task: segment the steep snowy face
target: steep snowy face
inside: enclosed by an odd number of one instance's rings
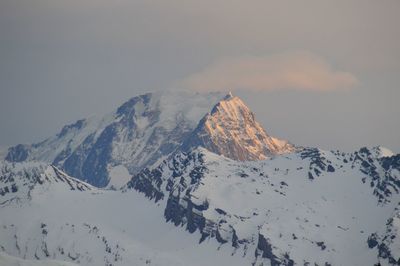
[[[188,92],[159,92],[146,94],[132,98],[121,106],[114,112],[100,118],[95,117],[81,120],[66,126],[56,135],[40,143],[29,145],[20,145],[10,148],[5,159],[12,162],[18,162],[36,160],[51,163],[63,169],[66,173],[99,187],[104,187],[110,184],[117,186],[132,175],[164,158],[176,150],[195,128],[201,118],[222,98],[224,94],[216,93],[199,94]]]
[[[194,132],[188,140],[182,145],[186,151],[194,147],[201,146],[213,152],[235,160],[242,161],[262,160],[277,154],[289,153],[294,151],[295,147],[286,141],[269,136],[260,124],[255,120],[255,116],[240,98],[236,97],[229,93],[226,97],[215,105],[211,112],[202,119]]]

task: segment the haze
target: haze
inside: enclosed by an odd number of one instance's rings
[[[220,1],[216,0],[190,1],[67,0],[1,0],[0,7],[0,145],[4,147],[20,143],[38,142],[55,133],[65,124],[89,115],[107,113],[131,97],[145,92],[167,89],[208,90],[231,90],[245,101],[270,134],[290,140],[293,144],[349,151],[364,146],[382,145],[400,153],[400,108],[398,102],[400,98],[400,0],[368,1]]]

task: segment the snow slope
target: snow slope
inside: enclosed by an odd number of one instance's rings
[[[67,262],[63,262],[52,260],[43,260],[39,261],[35,260],[26,260],[19,258],[11,256],[2,252],[0,252],[0,265],[5,266],[78,266],[75,264]]]

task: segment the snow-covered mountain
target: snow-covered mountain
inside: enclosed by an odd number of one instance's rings
[[[205,148],[213,152],[235,160],[243,161],[262,160],[278,154],[288,153],[295,150],[294,146],[286,141],[269,136],[259,123],[255,120],[255,116],[239,97],[235,97],[230,92],[224,99],[219,102],[213,107],[212,111],[203,118],[196,129],[184,143],[184,149],[187,150],[200,146]]]
[[[15,146],[8,150],[5,161],[0,161],[0,264],[15,265],[49,265],[125,266],[130,265],[251,265],[256,266],[275,265],[400,265],[400,156],[383,147],[365,148],[350,153],[296,147],[286,141],[271,137],[255,119],[255,115],[238,97],[217,93],[205,94],[160,92],[134,97],[113,112],[101,118],[88,118],[64,127],[57,135],[37,144]]]
[[[32,161],[36,160],[48,162],[62,169],[67,173],[98,187],[112,186],[118,187],[124,184],[135,174],[144,168],[160,162],[168,156],[183,148],[187,150],[200,146],[233,159],[246,160],[260,160],[274,155],[293,151],[294,147],[287,142],[268,136],[260,124],[255,121],[254,115],[244,103],[237,97],[220,93],[159,92],[147,94],[132,98],[121,106],[115,111],[101,118],[92,118],[79,120],[73,124],[65,126],[58,134],[42,142],[30,145],[19,145],[10,148],[5,158],[12,162]]]

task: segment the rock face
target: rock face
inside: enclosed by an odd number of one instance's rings
[[[187,151],[191,148],[201,146],[217,154],[239,161],[245,161],[262,160],[270,157],[274,155],[292,152],[295,150],[294,146],[286,141],[269,136],[260,124],[255,120],[255,116],[240,98],[234,96],[230,93],[213,107],[212,111],[203,118],[196,129],[184,143],[183,149]]]

